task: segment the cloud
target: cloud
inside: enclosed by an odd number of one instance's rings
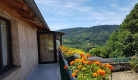
[[[102,5],[94,6],[95,3],[93,2],[93,4],[89,5],[85,5],[91,3],[92,3],[92,0],[35,0],[42,14],[45,19],[51,30],[56,30],[68,28],[75,27],[88,27],[97,25],[112,24],[121,24],[121,23],[127,14],[129,14],[129,13],[132,8],[132,7],[129,6],[134,6],[134,3],[130,3],[126,5],[121,5],[117,4],[117,2],[112,1],[112,2],[108,0],[104,1],[105,4],[108,4],[108,6],[106,5]]]
[[[121,7],[114,3],[109,4],[113,7],[114,7],[120,11],[127,11],[127,14],[131,9],[131,8],[127,6],[123,7]]]
[[[117,4],[111,3],[110,5],[113,7],[118,7]]]
[[[72,16],[73,15],[81,13],[80,12],[84,13],[89,12],[94,8],[87,6],[83,6],[82,4],[89,1],[90,0],[53,0],[55,1],[49,0],[35,0],[36,3],[42,7],[41,4],[42,6],[42,4],[46,7],[42,8],[44,12],[48,11],[53,14],[62,15],[68,15]]]

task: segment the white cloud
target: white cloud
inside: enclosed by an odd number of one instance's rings
[[[114,0],[112,3],[108,4],[113,7],[110,7],[116,10],[112,11],[108,10],[108,8],[105,9],[91,6],[84,5],[85,2],[89,2],[91,0],[35,0],[35,1],[39,7],[39,8],[43,14],[45,19],[49,26],[51,30],[55,30],[68,28],[73,27],[83,27],[87,26],[88,27],[97,25],[110,24],[121,24],[121,23],[127,14],[129,14],[129,13],[132,8],[129,7],[135,4],[133,3],[134,4],[131,3],[124,7],[123,6],[119,6],[119,4],[115,4]],[[107,3],[109,3],[109,1],[104,1]]]
[[[41,4],[45,5],[45,8],[44,6],[43,11],[48,11],[55,14],[60,15],[71,15],[78,14],[73,12],[88,12],[92,10],[92,7],[86,6],[82,6],[82,3],[89,1],[90,0],[78,0],[80,1],[76,0],[53,0],[55,1],[47,0],[40,0],[42,1],[38,0],[35,0],[35,1],[38,5]]]
[[[111,3],[110,5],[113,7],[118,7],[117,4]]]

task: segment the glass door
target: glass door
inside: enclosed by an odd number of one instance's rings
[[[52,63],[57,62],[56,51],[56,37],[55,33],[38,33],[38,46],[39,50],[38,48],[39,54],[39,63]]]

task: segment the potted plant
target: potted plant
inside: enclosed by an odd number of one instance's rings
[[[71,65],[69,63],[74,60],[74,58],[75,52],[69,51],[69,49],[64,47],[65,46],[60,46],[60,48],[62,52],[63,57],[68,61],[68,65]]]

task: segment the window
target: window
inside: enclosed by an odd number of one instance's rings
[[[12,64],[11,55],[11,49],[10,51],[11,47],[10,48],[11,44],[10,33],[10,28],[9,21],[0,17],[0,75],[7,71],[11,68]]]

